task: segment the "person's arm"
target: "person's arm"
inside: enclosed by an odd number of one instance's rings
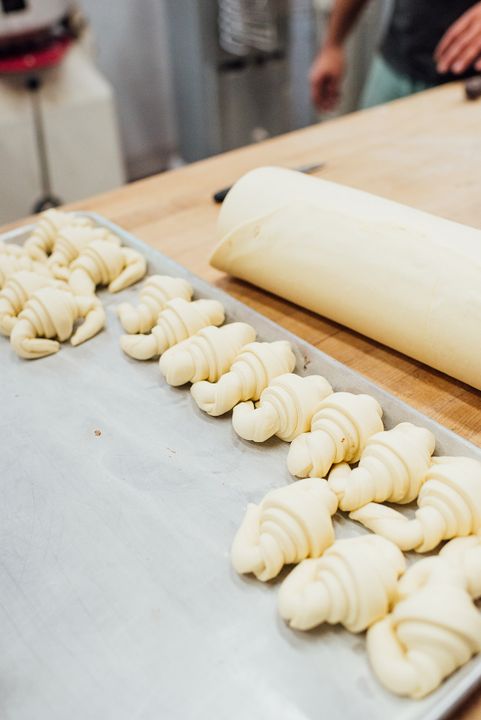
[[[345,67],[344,43],[357,19],[360,12],[369,0],[335,0],[331,13],[324,43],[313,63],[309,74],[312,100],[319,110],[332,110],[340,99],[340,89]]]
[[[438,72],[442,73],[451,72],[457,74],[463,74],[472,64],[476,70],[481,71],[481,2],[478,2],[461,16],[446,32],[439,43],[435,51],[435,57]]]

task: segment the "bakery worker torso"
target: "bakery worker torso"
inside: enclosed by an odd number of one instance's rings
[[[475,4],[472,0],[395,0],[393,12],[381,49],[381,54],[388,64],[398,73],[408,76],[414,80],[432,84],[449,81],[456,77],[448,73],[441,75],[437,72],[433,55],[436,47],[446,31],[460,16]],[[467,71],[466,76],[471,75],[475,72],[472,67]]]
[[[466,77],[481,71],[481,1],[465,0],[392,0],[393,10],[379,51],[374,58],[362,93],[361,106],[368,107],[398,99],[454,79]],[[343,94],[343,79],[351,58],[346,49],[346,42],[360,17],[361,10],[368,5],[369,0],[332,0],[332,8],[324,35],[323,43],[311,67],[309,78],[313,103],[322,111],[330,111],[335,108]]]

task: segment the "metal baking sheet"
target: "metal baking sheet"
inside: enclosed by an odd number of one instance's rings
[[[18,359],[5,339],[0,339],[0,477],[0,716],[6,720],[222,720],[314,720],[319,719],[432,720],[446,716],[481,680],[481,657],[474,659],[422,702],[396,698],[378,684],[367,663],[364,637],[328,625],[310,633],[292,632],[277,616],[276,601],[279,580],[265,584],[232,572],[227,553],[248,501],[258,502],[269,489],[291,482],[286,466],[287,445],[275,439],[259,446],[242,441],[232,430],[230,417],[211,418],[198,411],[187,389],[172,389],[162,381],[156,362],[140,363],[123,356],[118,341],[121,329],[114,311],[117,302],[135,298],[135,288],[116,295],[100,293],[108,314],[108,329],[77,349],[65,344],[57,355],[33,362]],[[101,217],[91,215],[147,256],[150,271],[186,277],[198,295],[222,300],[229,319],[251,322],[262,340],[285,338],[292,342],[298,357],[298,372],[324,374],[337,389],[374,394],[384,409],[387,428],[404,419],[427,426],[437,435],[437,454],[463,454],[481,459],[480,450],[349,369],[217,289],[196,278],[185,269]],[[354,523],[336,514],[335,527],[337,537],[353,536],[364,531]],[[25,229],[5,235],[4,240],[22,242]]]

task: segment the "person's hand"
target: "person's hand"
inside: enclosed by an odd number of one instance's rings
[[[474,64],[475,69],[481,71],[481,2],[478,2],[451,25],[439,42],[434,55],[439,73],[451,72],[457,74],[461,74]]]
[[[309,76],[312,100],[316,107],[321,111],[328,111],[333,109],[339,101],[341,94],[341,83],[344,75],[345,67],[345,56],[343,48],[339,46],[330,45],[323,48],[316,58],[311,67]]]

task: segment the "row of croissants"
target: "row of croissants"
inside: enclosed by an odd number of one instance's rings
[[[242,322],[224,324],[224,309],[217,300],[192,300],[193,290],[184,280],[152,276],[141,288],[138,305],[122,304],[117,310],[126,334],[121,337],[122,349],[138,361],[160,356],[159,368],[167,383],[178,386],[191,382],[191,394],[200,409],[215,417],[232,410],[233,429],[245,440],[262,443],[274,435],[290,444],[287,458],[288,470],[301,480],[269,492],[258,505],[250,504],[232,545],[231,562],[238,573],[252,573],[262,582],[276,577],[285,565],[298,564],[280,586],[279,613],[293,629],[308,630],[323,623],[341,623],[351,632],[367,631],[367,653],[376,676],[392,692],[417,698],[425,696],[481,649],[481,615],[472,601],[481,596],[481,462],[466,457],[433,457],[436,441],[430,430],[405,422],[384,431],[381,406],[371,395],[336,392],[322,375],[295,375],[296,358],[288,341],[255,342],[256,330]],[[376,534],[336,540],[332,516],[339,510],[349,512],[349,516]],[[427,552],[450,538],[437,557],[422,559],[407,570],[403,551]],[[407,504],[417,499],[417,509],[411,519],[384,503]]]
[[[252,573],[262,582],[276,577],[285,565],[297,565],[280,585],[279,614],[293,629],[308,630],[323,623],[340,623],[351,632],[367,631],[367,653],[374,672],[384,686],[398,694],[420,699],[481,650],[481,616],[473,601],[481,595],[481,462],[470,458],[434,456],[435,438],[429,430],[405,421],[385,431],[380,404],[369,395],[335,391],[323,376],[295,374],[296,357],[288,341],[259,342],[254,328],[243,322],[226,323],[222,303],[209,299],[193,299],[193,288],[185,279],[156,275],[149,277],[140,290],[138,305],[121,303],[116,310],[125,332],[120,343],[125,353],[138,361],[158,357],[160,371],[169,385],[178,386],[190,383],[194,402],[209,415],[218,416],[232,410],[233,428],[242,439],[259,443],[273,436],[289,443],[287,469],[300,480],[271,491],[257,504],[250,504],[231,548],[231,561],[237,573]],[[108,233],[84,219],[47,211],[22,250],[0,249],[0,281],[6,283],[0,295],[0,325],[19,354],[29,358],[48,353],[38,343],[67,339],[77,319],[85,318],[70,340],[74,344],[94,334],[102,304],[93,293],[98,285],[107,285],[114,292],[140,279],[146,273],[146,261],[135,252],[106,237],[66,251],[65,232]],[[376,534],[336,540],[334,514],[348,511],[348,516]],[[419,560],[407,569],[403,551],[422,553],[436,549],[444,540],[450,540],[436,556]],[[33,273],[49,283],[31,291],[19,290],[21,272]],[[116,265],[98,259],[98,242],[124,253]],[[418,507],[410,518],[385,502],[400,505],[416,501]],[[36,264],[8,275],[8,266],[16,261]],[[38,293],[48,291],[67,297],[56,305]],[[38,266],[49,268],[49,274],[38,272]]]
[[[96,226],[89,217],[50,209],[42,214],[24,245],[0,244],[0,332],[10,338],[11,345],[19,356],[28,359],[43,357],[59,351],[60,342],[70,339],[72,345],[79,345],[97,334],[106,324],[105,310],[95,292],[98,286],[106,286],[113,294],[140,280],[148,270],[145,258],[135,250],[121,245],[120,239],[108,229]]]

